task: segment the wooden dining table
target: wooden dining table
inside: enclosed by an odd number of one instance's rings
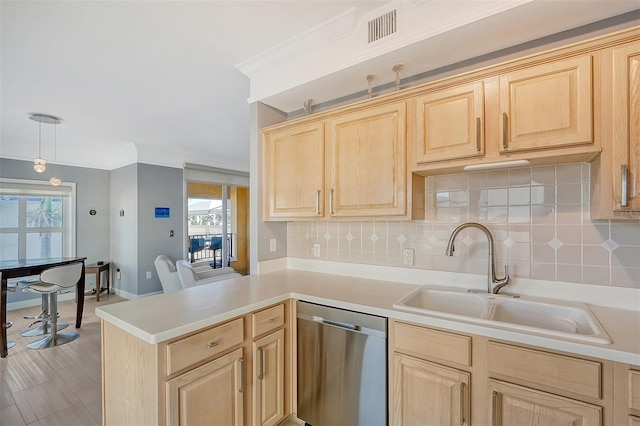
[[[5,324],[7,321],[6,309],[7,303],[7,281],[10,279],[38,275],[45,270],[51,267],[65,265],[78,262],[82,262],[82,271],[80,279],[76,284],[76,297],[77,303],[75,328],[80,328],[82,320],[84,300],[85,282],[85,262],[86,257],[58,257],[52,258],[23,259],[0,261],[1,286],[0,289],[0,324]],[[7,344],[7,337],[6,328],[2,326],[0,336],[0,357],[4,358],[8,355]]]

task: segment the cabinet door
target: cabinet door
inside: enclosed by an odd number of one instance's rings
[[[416,109],[417,162],[422,163],[484,155],[484,133],[483,129],[484,111],[484,104],[483,83],[481,81],[426,94],[415,99]]]
[[[612,141],[614,152],[613,158],[614,188],[614,205],[616,210],[640,211],[640,51],[640,43],[637,42],[613,49],[613,109],[613,130]]]
[[[303,125],[289,127],[264,134],[264,179],[265,189],[264,193],[266,210],[264,214],[266,219],[306,218],[321,217],[323,213],[324,167],[324,123],[312,123]]]
[[[244,362],[242,358],[243,352],[241,348],[172,379],[167,382],[167,414],[168,424],[175,425],[218,425],[222,426],[243,425],[244,412],[243,395],[244,387],[243,378]]]
[[[329,206],[330,215],[335,217],[356,216],[393,216],[406,215],[406,103],[400,102],[345,114],[327,121],[327,130],[328,168],[330,169]]]
[[[492,397],[492,401],[490,413],[490,424],[497,426],[523,425],[536,426],[598,426],[602,424],[602,408],[600,407],[551,394],[495,380],[489,380],[489,393]]]
[[[470,373],[465,372],[399,354],[394,354],[393,417],[392,425],[416,425],[425,426],[464,425],[469,424]]]
[[[284,387],[285,379],[285,334],[283,328],[254,342],[254,370],[256,377],[254,389],[254,424],[266,426],[275,425],[285,417],[285,391]]]
[[[516,71],[500,76],[501,152],[509,152],[592,143],[592,59],[590,54]]]

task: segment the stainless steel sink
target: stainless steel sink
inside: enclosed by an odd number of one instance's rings
[[[393,305],[397,309],[423,314],[453,319],[463,320],[493,326],[520,331],[585,341],[593,343],[608,344],[613,343],[586,304],[550,301],[534,298],[515,298],[511,296],[468,292],[464,290],[447,290],[430,287],[421,287]]]

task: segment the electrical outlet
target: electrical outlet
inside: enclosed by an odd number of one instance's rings
[[[413,265],[414,263],[414,249],[412,248],[407,248],[403,249],[403,264],[406,265]]]
[[[151,276],[151,271],[147,271],[146,274],[146,279],[151,279],[152,275]]]
[[[320,244],[314,244],[313,247],[313,256],[316,257],[320,257]]]
[[[275,252],[277,246],[276,239],[270,239],[270,252]]]

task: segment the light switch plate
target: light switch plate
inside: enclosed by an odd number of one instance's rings
[[[320,244],[314,244],[313,247],[313,256],[316,257],[320,257]]]
[[[146,274],[146,279],[151,279],[151,271],[147,271]]]
[[[277,244],[276,239],[270,239],[270,252],[275,252],[276,250]]]

